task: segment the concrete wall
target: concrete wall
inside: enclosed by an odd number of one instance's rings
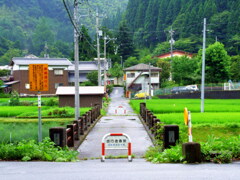
[[[208,99],[240,99],[240,91],[206,91],[205,94],[205,98]],[[180,94],[162,95],[157,96],[161,99],[200,99],[201,97],[201,92],[197,92],[193,93],[184,93]]]

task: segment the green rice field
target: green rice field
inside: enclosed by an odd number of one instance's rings
[[[180,129],[180,134],[183,141],[187,141],[188,136],[187,129],[188,127],[184,125],[184,120],[183,111],[186,106],[190,112],[191,110],[191,117],[193,129],[193,141],[206,141],[209,136],[223,137],[225,138],[233,136],[240,136],[240,99],[235,100],[211,99],[205,99],[205,109],[204,113],[200,113],[200,100],[196,99],[153,99],[151,100],[147,100],[146,103],[147,108],[152,111],[157,118],[162,122],[167,125],[179,125]],[[143,100],[131,100],[130,103],[133,109],[138,113],[139,111],[140,103],[145,101]]]
[[[38,116],[38,107],[36,106],[0,106],[0,117],[8,117],[27,118],[37,118]],[[42,106],[41,111],[42,117],[74,117],[74,108],[70,107],[65,107],[59,108],[56,106]],[[80,110],[81,114],[83,114],[89,110],[91,109],[89,108],[81,108]]]
[[[7,122],[0,122],[0,143],[4,143],[17,142],[24,140],[38,140],[38,125],[37,120],[28,121],[30,120],[25,121],[21,120],[20,122],[10,122],[12,121],[5,123]],[[43,119],[42,128],[42,132],[43,138],[48,137],[49,137],[49,128],[54,127],[64,127],[68,124],[70,124],[72,120],[66,119],[62,119],[59,121],[55,119],[51,121],[44,121]]]

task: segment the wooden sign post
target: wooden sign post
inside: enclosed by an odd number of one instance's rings
[[[49,87],[48,67],[48,64],[29,64],[29,77],[30,91],[38,91],[38,141],[41,142],[42,140],[42,130],[41,113],[41,91],[48,91]]]

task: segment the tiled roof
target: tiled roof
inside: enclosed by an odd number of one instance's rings
[[[13,58],[12,59],[12,64],[21,65],[37,64],[41,64],[56,65],[64,65],[68,66],[73,64],[66,58],[25,58],[19,57],[15,57]]]
[[[98,70],[98,66],[97,62],[93,61],[79,61],[79,70],[84,71],[91,71]],[[70,71],[74,71],[75,69],[74,61],[71,66],[69,66],[68,70]],[[100,65],[101,63],[101,69],[103,69],[104,65],[101,61]]]
[[[138,70],[141,71],[145,70],[143,71],[149,70],[149,65],[145,64],[140,63],[142,64],[138,64],[134,66],[129,67],[124,69],[124,71],[129,71],[136,70],[134,71]],[[152,66],[150,66],[151,70],[157,71],[161,71],[161,68],[156,67]]]

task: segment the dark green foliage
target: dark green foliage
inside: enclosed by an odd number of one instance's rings
[[[71,53],[73,52],[73,28],[63,4],[63,0],[53,0],[49,1],[39,0],[13,0],[9,1],[5,0],[1,0],[0,5],[0,65],[4,65],[8,64],[13,56],[16,57],[23,56],[27,54],[32,54],[43,57],[44,53],[44,48],[45,42],[47,42],[48,48],[48,54],[52,57],[71,57]],[[121,18],[122,14],[126,7],[128,0],[121,0],[123,1],[114,0],[110,1],[106,0],[94,0],[88,2],[93,10],[98,7],[100,13],[108,15],[113,23],[116,28]],[[86,25],[89,29],[91,37],[94,37],[96,32],[95,27],[95,18],[85,17],[81,19],[81,24]],[[91,47],[89,49],[85,43],[82,52],[81,41],[80,42],[80,60],[88,60],[96,54]],[[73,1],[66,0],[72,14],[73,5]],[[87,55],[84,50],[88,49]]]
[[[232,56],[231,59],[230,75],[230,79],[234,81],[238,81],[240,78],[240,69],[239,71],[240,67],[240,57],[239,55],[237,56]]]
[[[218,42],[216,42],[208,47],[206,50],[206,58],[205,62],[206,66],[205,68],[206,76],[206,82],[209,83],[214,83],[225,82],[229,80],[230,64],[230,57],[225,49],[223,44]],[[197,59],[198,57],[198,62],[201,62],[201,57],[202,57],[201,53],[202,53],[200,50]]]
[[[119,30],[119,34],[118,32],[117,38],[118,42],[117,40],[119,47],[119,53],[122,57],[124,61],[125,60],[129,57],[133,55],[134,55],[134,50],[135,52],[132,39],[131,34],[129,34],[129,28],[128,28],[126,23],[124,20],[120,25]]]
[[[98,72],[96,71],[92,71],[94,72],[91,72],[87,74],[87,78],[92,86],[94,86],[98,85]]]
[[[172,65],[172,70],[173,80],[178,84],[192,84],[196,82],[196,77],[195,73],[198,67],[198,63],[196,59],[192,59],[187,57],[188,56],[184,56],[178,57],[177,56],[173,58]]]
[[[112,77],[116,77],[117,78],[117,82],[119,78],[123,76],[123,70],[120,64],[116,63],[115,63],[113,67],[113,68],[110,69],[109,72]],[[118,85],[118,82],[117,83]]]
[[[72,151],[66,148],[62,149],[58,147],[55,147],[53,142],[51,142],[49,138],[44,138],[43,142],[37,143],[33,140],[29,141],[23,141],[15,144],[9,143],[11,144],[0,144],[0,159],[3,160],[14,160],[29,161],[33,160],[50,161],[64,162],[71,161],[76,161],[77,159],[78,152],[76,151]]]
[[[85,26],[82,26],[81,33],[83,34],[80,36],[79,43],[79,60],[82,61],[87,61],[92,60],[95,56],[96,58],[96,52],[93,48],[94,46],[92,42],[92,40],[88,33],[88,29],[85,28]]]
[[[10,70],[2,69],[4,70],[0,70],[0,77],[3,76],[5,76],[10,75],[11,71]]]
[[[168,31],[172,27],[175,32],[174,39],[177,40],[185,39],[191,37],[191,42],[198,46],[202,40],[203,18],[207,18],[208,30],[210,30],[207,35],[208,43],[214,43],[216,36],[218,40],[226,45],[227,50],[230,50],[230,54],[239,54],[239,34],[238,30],[240,27],[240,10],[240,0],[234,0],[231,1],[225,0],[218,1],[214,0],[203,0],[199,1],[193,0],[144,0],[141,1],[137,0],[129,0],[125,18],[130,30],[134,32],[134,41],[137,47],[151,47],[160,42],[169,41],[169,35]],[[181,48],[181,50],[186,50],[190,52],[197,52],[198,48],[194,46],[185,45],[181,43],[185,47],[179,46],[176,42],[176,49]]]
[[[139,64],[139,62],[136,57],[129,57],[124,63],[124,68],[130,67],[135,65]]]

